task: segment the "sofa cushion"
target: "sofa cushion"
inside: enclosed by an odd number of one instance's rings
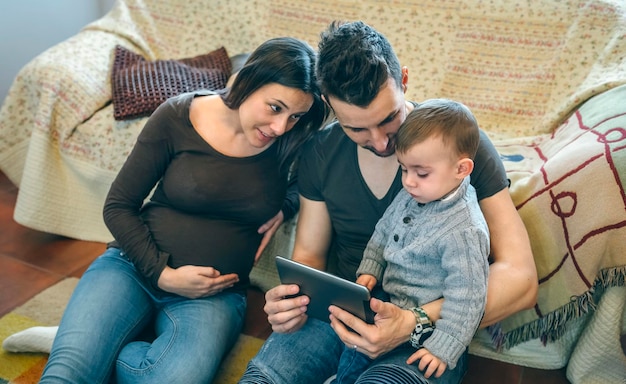
[[[117,44],[115,51],[115,56],[111,76],[114,116],[115,120],[122,120],[148,116],[162,103],[168,98],[182,93],[202,89],[214,90],[224,88],[232,70],[232,65],[226,49],[222,47],[204,55],[176,60],[164,60],[148,61],[141,56]]]

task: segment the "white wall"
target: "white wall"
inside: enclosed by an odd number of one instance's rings
[[[3,102],[13,81],[20,69],[38,54],[50,47],[70,37],[79,31],[83,26],[100,17],[110,10],[115,0],[0,0],[0,101]]]

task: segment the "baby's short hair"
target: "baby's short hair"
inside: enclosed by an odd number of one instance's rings
[[[418,105],[411,111],[404,122],[400,127],[396,139],[396,150],[400,153],[406,153],[412,146],[425,140],[435,135],[440,135],[445,146],[450,146],[459,155],[463,155],[473,159],[476,153],[480,139],[478,123],[469,108],[459,102],[447,99],[429,99]]]

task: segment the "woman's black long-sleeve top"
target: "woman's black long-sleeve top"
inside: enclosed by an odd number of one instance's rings
[[[239,282],[234,288],[243,288],[249,284],[248,275],[253,265],[254,257],[262,237],[257,231],[260,226],[283,209],[286,219],[294,215],[297,208],[297,192],[287,194],[288,184],[287,172],[281,171],[275,144],[257,155],[241,158],[225,156],[213,149],[195,130],[189,118],[189,106],[197,93],[181,95],[168,100],[155,111],[140,134],[134,147],[111,187],[104,206],[104,219],[115,240],[115,245],[124,251],[140,272],[156,287],[159,276],[166,265],[175,268],[185,265],[210,266],[225,274],[233,272],[239,274]],[[154,193],[147,199],[154,188]]]

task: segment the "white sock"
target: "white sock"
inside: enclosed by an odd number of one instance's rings
[[[36,327],[32,327],[7,337],[3,342],[2,346],[6,351],[13,352],[28,352],[49,353],[58,329],[58,326],[50,326],[48,327],[38,326]]]

